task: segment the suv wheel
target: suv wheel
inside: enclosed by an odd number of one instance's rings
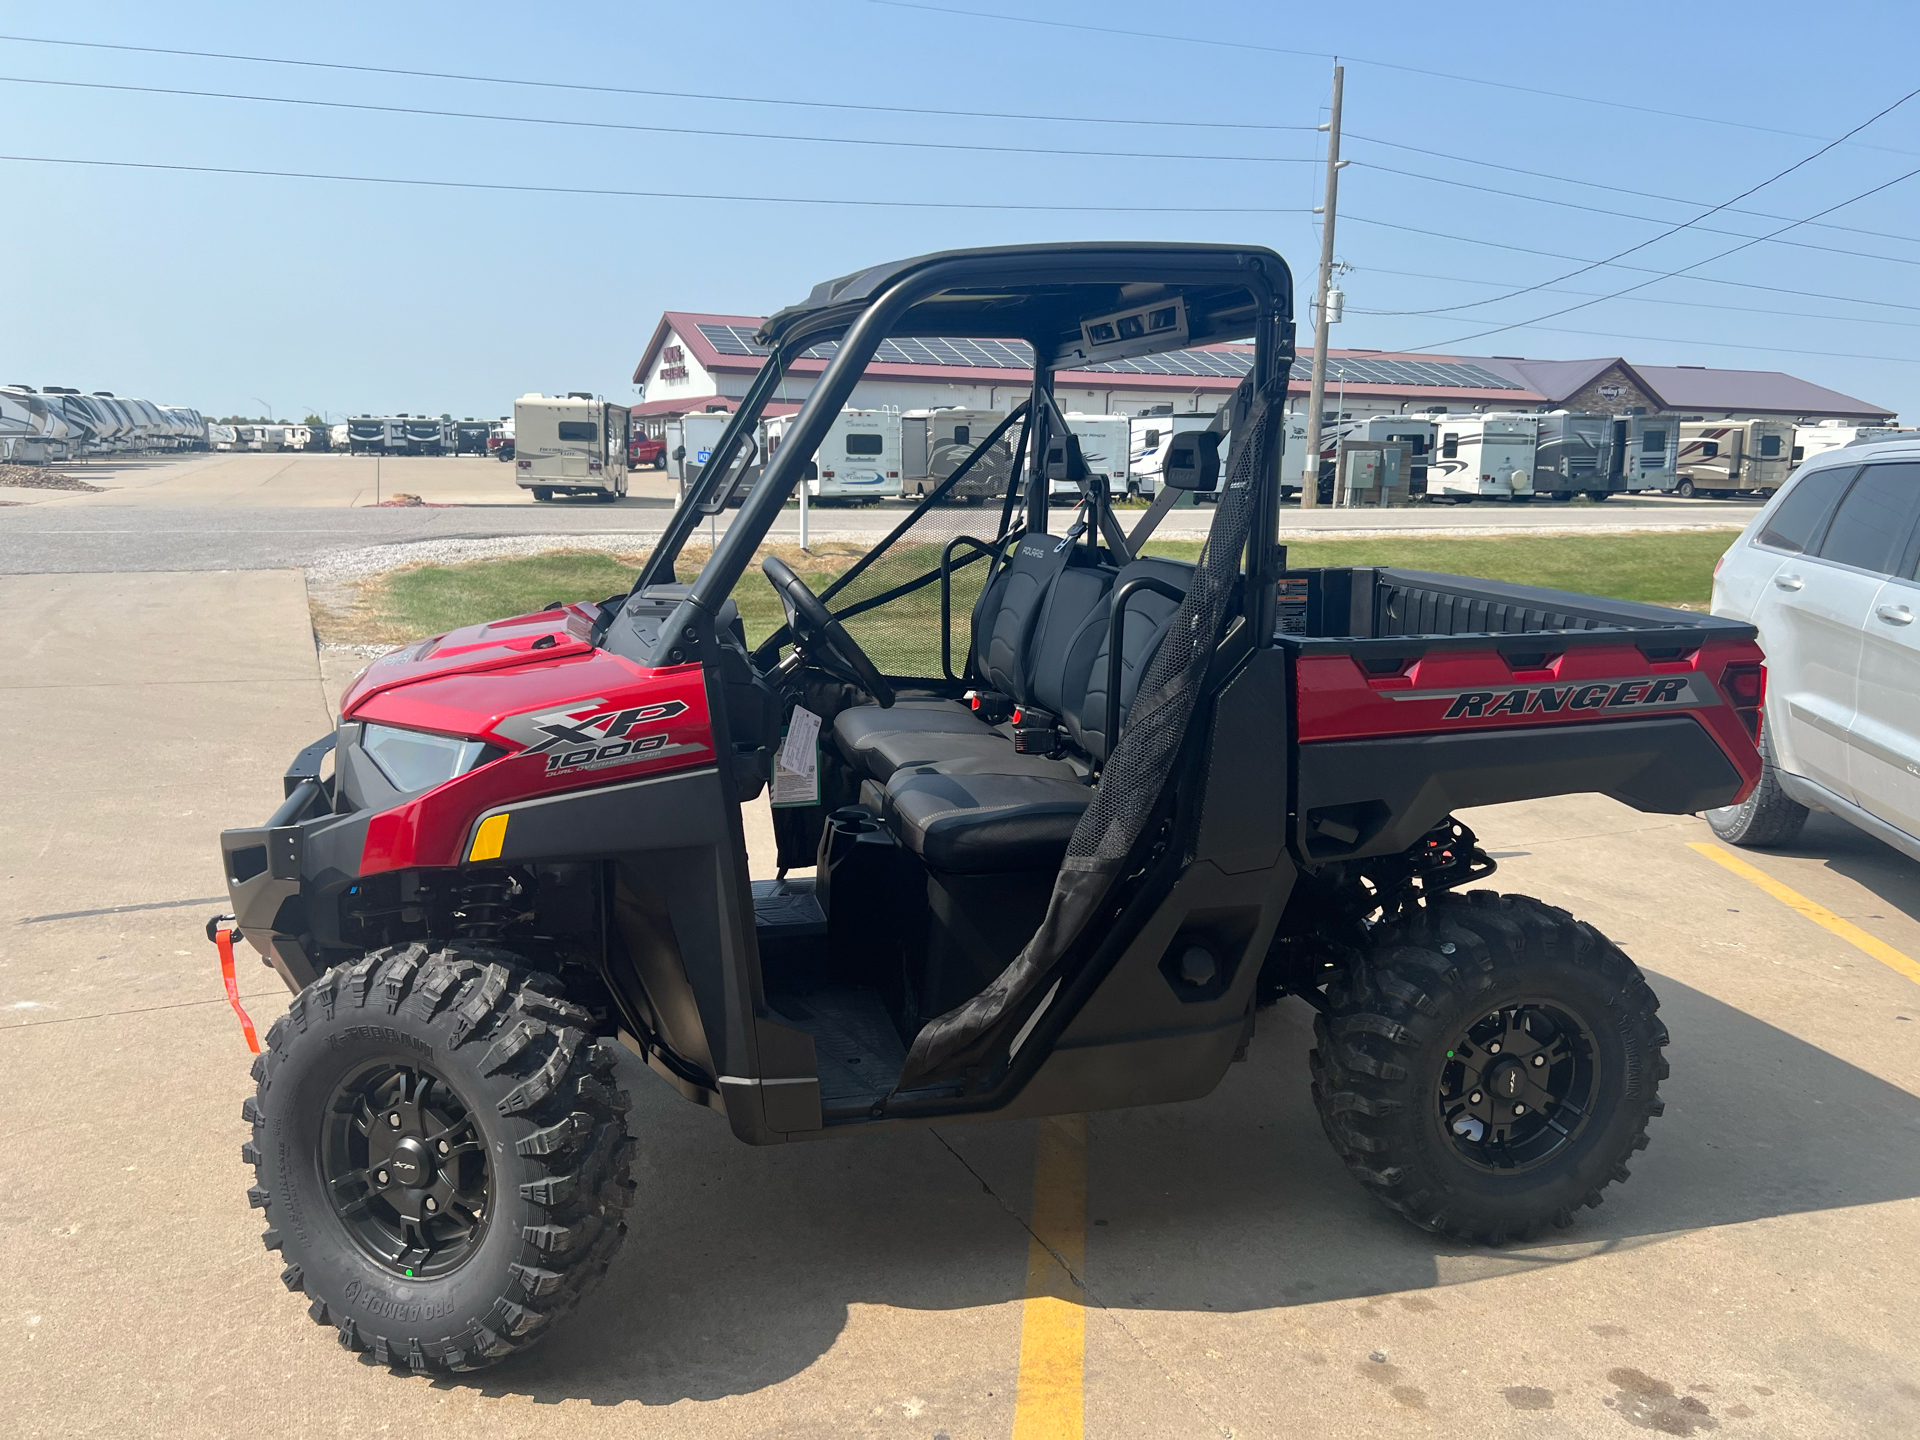
[[[1657,1085],[1669,1072],[1661,1052],[1668,1040],[1653,994],[1628,956],[1593,928],[1531,897],[1480,891],[1436,896],[1406,920],[1381,931],[1371,952],[1328,990],[1329,1009],[1317,1017],[1312,1089],[1324,1128],[1352,1174],[1380,1200],[1426,1230],[1490,1245],[1532,1238],[1545,1224],[1568,1225],[1578,1207],[1600,1205],[1604,1186],[1628,1178],[1627,1161],[1647,1144],[1646,1123],[1663,1112]]]
[[[531,492],[535,502],[548,502],[553,498],[553,490],[547,487],[533,487]]]
[[[1761,777],[1745,801],[1738,805],[1705,812],[1705,818],[1716,837],[1733,844],[1750,847],[1787,844],[1798,836],[1809,814],[1809,810],[1791,798],[1780,788],[1768,738],[1763,729],[1760,751],[1762,766]]]
[[[612,1055],[590,1037],[591,1016],[557,995],[558,981],[520,968],[508,953],[475,945],[413,945],[379,950],[310,984],[271,1028],[253,1071],[258,1090],[241,1108],[253,1132],[240,1154],[255,1172],[249,1202],[266,1213],[265,1245],[283,1253],[285,1287],[307,1295],[313,1322],[335,1328],[343,1347],[422,1374],[477,1369],[533,1343],[601,1277],[626,1231],[620,1219],[631,1187],[624,1115],[630,1103],[613,1081]]]

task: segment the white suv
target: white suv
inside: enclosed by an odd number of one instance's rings
[[[1920,440],[1901,440],[1833,450],[1803,464],[1728,550],[1716,570],[1711,611],[1755,623],[1769,664],[1762,741],[1764,775],[1745,803],[1707,814],[1715,833],[1734,844],[1781,844],[1796,836],[1810,808],[1829,811],[1920,860],[1920,588],[1915,576],[1920,542]]]

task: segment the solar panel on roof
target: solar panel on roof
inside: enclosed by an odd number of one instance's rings
[[[1524,386],[1471,363],[1330,356],[1327,375],[1337,383],[1501,390],[1522,390]],[[903,337],[882,342],[875,355],[876,362],[890,364],[1028,370],[1032,367],[1032,350],[1025,342],[933,337]],[[1080,368],[1092,372],[1238,379],[1250,370],[1253,356],[1247,351],[1185,350],[1092,364]],[[703,322],[697,328],[720,355],[764,357],[768,350],[754,343],[752,328]],[[828,360],[837,352],[838,342],[827,341],[809,348],[805,358]]]

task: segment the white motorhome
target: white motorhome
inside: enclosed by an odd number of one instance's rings
[[[895,499],[902,495],[902,423],[899,411],[843,409],[834,421],[804,473],[809,500]],[[772,458],[785,438],[794,416],[781,416],[764,421],[761,427],[761,465]]]
[[[1780,487],[1791,471],[1795,426],[1782,420],[1751,419],[1715,421],[1681,421],[1677,468],[1680,476],[1675,492],[1686,498],[1701,493],[1722,497],[1744,491],[1757,491],[1769,495]]]
[[[1106,477],[1111,495],[1122,496],[1127,492],[1131,445],[1131,431],[1129,419],[1123,415],[1068,412],[1064,416],[1070,430],[1079,440],[1081,456],[1090,480],[1097,476]],[[1077,482],[1054,480],[1050,487],[1050,495],[1078,500],[1081,492]]]
[[[1457,504],[1479,498],[1532,499],[1538,417],[1525,413],[1496,412],[1484,414],[1447,415],[1436,420],[1437,441],[1429,461],[1426,490],[1429,498],[1447,497]]]
[[[941,486],[1007,415],[1004,411],[955,407],[903,411],[902,416],[902,495],[915,499]],[[979,505],[1004,496],[1012,470],[1013,444],[1020,428],[1016,425],[1009,429],[945,495],[945,501]]]
[[[1833,449],[1904,437],[1910,433],[1895,425],[1850,425],[1840,421],[1826,420],[1816,424],[1796,426],[1790,457],[1794,466]]]
[[[550,500],[556,493],[591,495],[605,503],[624,497],[627,487],[626,454],[630,416],[628,408],[576,392],[563,397],[530,394],[515,400],[515,481],[538,501]]]

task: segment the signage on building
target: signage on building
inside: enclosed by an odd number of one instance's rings
[[[1597,388],[1597,393],[1601,399],[1611,402],[1620,400],[1627,395],[1628,389],[1624,384],[1604,384]]]
[[[679,346],[664,347],[662,354],[663,360],[668,363],[678,363],[684,359],[683,349]]]
[[[677,365],[664,366],[659,372],[659,378],[663,380],[678,380],[688,378],[688,367],[683,364]]]

